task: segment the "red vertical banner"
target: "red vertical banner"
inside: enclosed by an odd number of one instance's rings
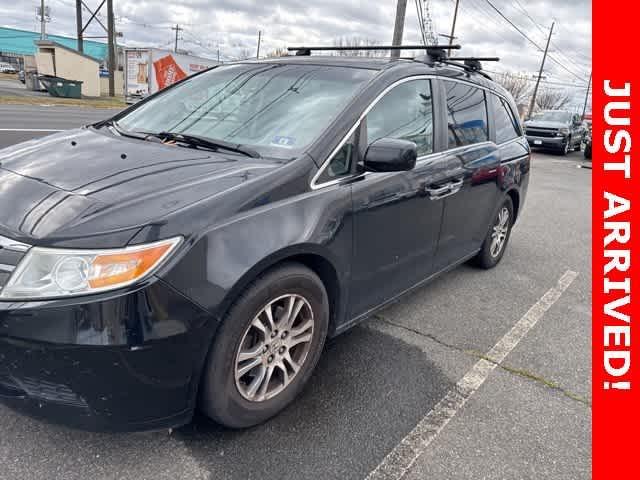
[[[593,0],[593,218],[593,479],[615,479],[640,478],[640,315],[635,316],[640,298],[632,293],[634,287],[640,290],[640,220],[640,160],[633,160],[640,148],[640,76],[635,53],[640,25],[636,2],[631,0],[617,1]]]

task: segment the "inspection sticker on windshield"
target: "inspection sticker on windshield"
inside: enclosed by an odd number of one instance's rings
[[[286,136],[275,136],[272,141],[272,145],[276,145],[280,146],[291,147],[295,144],[295,138]]]

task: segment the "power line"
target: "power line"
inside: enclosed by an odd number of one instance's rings
[[[546,29],[535,19],[533,17],[529,12],[525,6],[523,6],[520,0],[514,0],[516,4],[519,8],[525,15],[534,25],[538,30],[546,36]],[[557,54],[561,56],[569,63],[577,67],[581,70],[582,69],[589,70],[572,59],[570,55],[566,54],[564,50],[559,47],[552,39],[551,44],[555,49]],[[557,20],[555,24],[558,24]]]
[[[480,5],[473,0],[472,3],[466,2],[459,5],[467,14],[474,15],[474,12],[470,11],[472,6],[474,11],[484,15],[491,22],[498,28],[494,30],[490,30],[484,23],[480,22],[475,22],[475,25],[478,26],[485,31],[491,34],[496,34],[506,42],[510,43],[512,41],[504,36],[499,29],[500,25],[494,19],[492,15],[488,14],[486,10],[482,9]],[[457,0],[450,0],[454,3]]]
[[[546,37],[547,33],[545,28],[536,20],[532,16],[519,0],[514,0],[516,5],[541,33]],[[551,39],[551,44],[555,49],[557,54],[563,58],[566,62],[570,63],[575,67],[576,67],[580,70],[588,70],[584,66],[577,63],[568,55]]]
[[[520,9],[525,15],[537,28],[541,33],[546,36],[547,35],[546,30],[543,26],[542,26],[531,16],[527,10],[521,3],[519,0],[515,0],[515,2]]]
[[[524,32],[508,18],[489,0],[485,0],[489,5],[491,7],[507,22],[518,32],[533,45],[539,50],[542,51],[542,49]]]
[[[584,84],[583,85],[566,82],[553,81],[545,80],[541,80],[540,83],[546,85],[567,87],[579,89],[586,89],[588,85]],[[530,82],[535,82],[536,79],[521,75],[515,75],[509,72],[483,69],[483,71],[496,75],[502,76],[507,75],[512,75],[520,79]]]
[[[494,10],[520,34],[540,51],[544,50],[524,32],[507,17],[489,0],[485,0],[492,8]],[[582,77],[566,67],[563,63],[555,59],[553,56],[549,55],[549,59],[555,63],[573,76],[581,80],[585,80]]]
[[[590,68],[590,59],[589,62],[589,66],[587,67],[579,64],[574,60],[570,54],[571,52],[568,54],[562,49],[551,39],[551,44],[555,49],[557,54],[562,57],[566,61],[576,67],[580,70],[585,70],[585,74]],[[535,19],[534,19],[525,6],[523,6],[520,0],[514,0],[516,4],[519,8],[525,15],[534,25],[538,30],[546,36],[546,31],[544,27]]]
[[[421,4],[420,0],[415,0],[416,11],[417,15],[419,30],[420,31],[423,43],[425,46],[428,45],[424,22],[422,15],[422,11]]]

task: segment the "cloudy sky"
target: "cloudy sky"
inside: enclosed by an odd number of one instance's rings
[[[125,36],[118,42],[133,46],[173,47],[174,32],[169,28],[178,22],[184,29],[180,36],[180,47],[196,54],[215,58],[219,46],[223,60],[232,60],[249,53],[255,54],[258,30],[263,32],[262,53],[289,45],[308,44],[333,44],[336,38],[362,38],[381,43],[391,43],[396,0],[114,0],[117,28]],[[461,0],[456,34],[463,47],[461,55],[499,55],[503,61],[488,68],[532,75],[538,71],[542,53],[493,9],[491,3],[536,44],[543,47],[552,20],[557,22],[552,41],[550,60],[545,70],[546,80],[553,88],[570,88],[565,84],[576,85],[576,93],[587,83],[591,64],[591,0]],[[34,12],[37,0],[0,0],[0,22],[3,26],[28,29],[39,29]],[[74,36],[75,29],[75,0],[47,0],[53,18],[47,29],[52,33]],[[450,33],[455,0],[430,0],[435,32]],[[420,43],[415,1],[408,0],[404,43]],[[101,35],[99,27],[92,27],[89,35]],[[99,0],[84,0],[90,7],[99,4]],[[106,15],[102,19],[106,25]]]

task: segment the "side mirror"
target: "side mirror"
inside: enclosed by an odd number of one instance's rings
[[[364,159],[364,167],[366,171],[379,172],[386,172],[407,171],[412,170],[415,166],[417,158],[417,145],[413,142],[401,139],[385,138],[381,138],[370,144],[366,152]]]

